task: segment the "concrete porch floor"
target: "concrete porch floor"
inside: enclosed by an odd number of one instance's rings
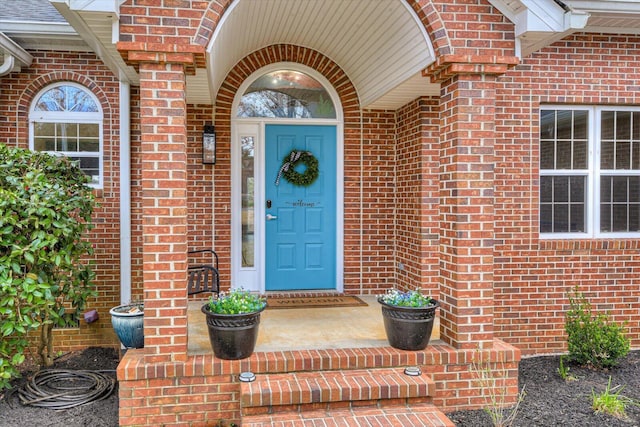
[[[388,346],[380,306],[377,302],[375,295],[361,295],[361,299],[366,302],[367,306],[324,308],[279,309],[267,309],[262,313],[260,327],[255,352],[264,352],[288,350],[304,350],[383,347]],[[188,310],[188,351],[189,355],[212,353],[204,314],[200,310],[205,301],[189,301]],[[430,344],[439,339],[439,317],[436,317]]]

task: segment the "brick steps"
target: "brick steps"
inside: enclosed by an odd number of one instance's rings
[[[254,382],[242,383],[240,400],[243,426],[350,426],[354,425],[417,426],[454,426],[430,401],[436,390],[435,384],[428,374],[411,376],[404,374],[404,368],[380,368],[325,371],[312,371],[258,375]]]
[[[247,427],[349,427],[357,426],[396,427],[455,427],[452,421],[447,418],[440,410],[430,403],[424,403],[419,405],[407,406],[397,406],[385,408],[375,408],[367,407],[336,410],[318,410],[293,413],[282,413],[243,417],[242,426]]]

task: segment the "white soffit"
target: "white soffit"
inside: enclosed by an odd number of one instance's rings
[[[640,2],[636,0],[594,0],[588,1],[556,0],[489,0],[491,4],[504,14],[509,20],[515,24],[515,35],[520,52],[520,56],[526,56],[575,32],[614,34],[640,34]]]
[[[266,46],[282,43],[303,46],[316,50],[336,62],[345,72],[355,86],[363,108],[395,109],[422,95],[439,94],[439,86],[431,84],[428,78],[420,77],[420,72],[434,61],[435,56],[426,32],[404,0],[333,0],[311,1],[289,0],[238,0],[227,10],[208,47],[209,97],[203,81],[203,73],[199,73],[187,80],[187,98],[190,103],[210,103],[229,71],[245,56]]]

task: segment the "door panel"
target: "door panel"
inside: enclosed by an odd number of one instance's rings
[[[266,125],[265,174],[265,199],[271,202],[271,208],[266,208],[265,241],[265,290],[284,290],[336,289],[336,127],[315,125]],[[277,186],[275,182],[284,157],[294,149],[311,152],[319,161],[319,178],[309,187],[295,186],[282,177]],[[304,164],[298,163],[295,170],[304,174]]]

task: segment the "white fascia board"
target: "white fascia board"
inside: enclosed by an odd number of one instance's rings
[[[564,20],[563,16],[565,11],[556,3],[552,0],[489,0],[491,4],[499,10],[504,16],[516,25],[516,35],[524,33],[528,31],[560,31],[563,25]]]
[[[574,32],[585,28],[589,19],[590,15],[587,11],[577,9],[569,5],[565,9],[553,0],[488,0],[497,8],[514,24],[514,31],[516,38],[516,48],[518,56],[527,55],[538,49],[550,44]],[[538,40],[535,44],[526,43],[526,49],[521,41],[526,38],[528,33]]]
[[[515,24],[515,32],[516,38],[530,32],[538,32],[561,33],[571,29],[579,29],[584,28],[589,17],[589,14],[580,10],[565,10],[553,0],[519,0],[508,2],[504,0],[490,0],[491,4],[500,10],[509,20]]]
[[[54,38],[62,36],[63,37],[79,36],[74,28],[69,23],[49,22],[19,21],[4,21],[0,20],[0,29],[3,33],[18,34],[24,34],[32,36],[42,35]]]
[[[5,35],[0,31],[0,50],[4,51],[5,56],[10,56],[16,59],[20,63],[15,65],[24,66],[30,66],[33,60],[33,56],[26,51],[11,39]]]

